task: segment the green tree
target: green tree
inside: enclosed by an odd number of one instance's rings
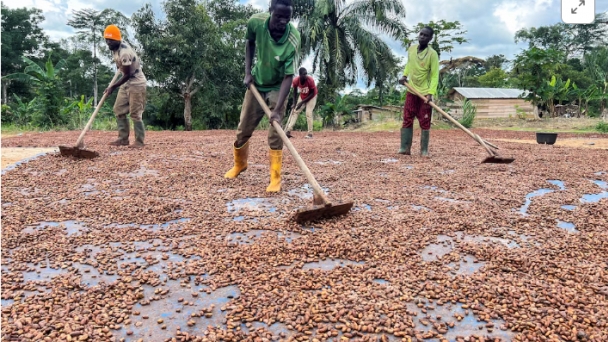
[[[563,53],[559,51],[551,49],[546,50],[534,47],[525,50],[516,56],[512,73],[515,79],[515,85],[519,88],[527,91],[527,94],[522,94],[522,97],[531,102],[535,107],[540,104],[546,104],[546,99],[543,93],[546,89],[547,80],[557,73],[564,65],[560,63],[563,59]]]
[[[536,28],[525,28],[516,32],[515,37],[515,43],[527,42],[530,49],[533,47],[545,49],[551,49],[562,52],[563,60],[574,55],[580,54],[584,55],[595,47],[608,44],[608,27],[602,22],[606,17],[606,13],[601,14],[597,14],[594,23],[586,25],[570,24],[560,23],[549,26],[543,26]]]
[[[62,60],[53,66],[50,56],[43,68],[27,57],[23,57],[23,61],[27,66],[22,73],[16,73],[7,75],[2,79],[12,80],[14,79],[29,82],[34,85],[38,101],[42,109],[42,111],[35,114],[32,119],[35,126],[42,127],[51,127],[64,124],[68,121],[59,114],[64,97],[60,84],[59,74],[66,63]]]
[[[72,19],[68,20],[67,24],[76,29],[78,38],[92,44],[93,80],[93,87],[94,105],[96,106],[98,102],[98,71],[100,62],[97,57],[97,53],[103,47],[105,47],[103,35],[106,25],[115,24],[121,28],[121,34],[124,40],[128,40],[128,33],[127,29],[129,22],[128,18],[124,16],[121,12],[111,9],[106,9],[99,11],[92,9],[85,9],[81,10],[74,10]],[[106,85],[102,85],[105,90]]]
[[[220,53],[221,62],[214,66],[216,72],[212,74],[213,80],[207,85],[200,96],[203,104],[199,110],[203,114],[202,119],[206,127],[215,128],[235,128],[239,120],[244,90],[242,83],[244,75],[245,45],[246,25],[251,15],[260,12],[250,5],[242,5],[236,0],[213,0],[207,4],[208,11],[213,21],[218,25],[222,46]]]
[[[469,41],[464,37],[467,31],[463,29],[461,23],[457,21],[450,22],[442,19],[436,22],[431,20],[429,23],[418,23],[412,32],[412,36],[404,40],[404,45],[409,47],[411,43],[417,41],[418,33],[426,26],[431,27],[434,31],[433,39],[430,45],[437,51],[439,58],[442,52],[450,53],[453,49],[455,44],[460,45]]]
[[[504,68],[509,62],[509,60],[502,54],[498,54],[500,55],[492,55],[487,58],[485,63],[485,67],[488,72],[494,68],[504,69]]]
[[[453,59],[452,58],[448,61],[440,61],[441,66],[440,75],[451,74],[455,77],[450,79],[454,82],[452,86],[464,87],[471,86],[478,86],[477,78],[485,72],[485,60],[483,59],[471,56],[464,57]]]
[[[590,74],[598,90],[596,97],[600,102],[600,114],[603,114],[605,108],[608,101],[608,49],[604,46],[595,49],[585,56],[584,63]]]
[[[382,65],[391,52],[390,48],[381,38],[379,34],[384,34],[396,40],[402,40],[406,34],[406,28],[402,20],[405,15],[405,9],[400,0],[356,0],[348,4],[343,0],[317,0],[311,13],[299,17],[298,29],[301,33],[303,56],[313,55],[313,73],[319,68],[321,77],[320,82],[325,84],[319,89],[325,93],[320,95],[321,104],[325,101],[326,95],[333,97],[338,90],[357,81],[360,71],[369,82],[374,82],[379,75],[378,70],[390,68]],[[357,67],[360,60],[361,70]]]
[[[151,5],[147,4],[133,15],[133,22],[136,32],[136,36],[143,49],[142,59],[147,67],[147,75],[149,79],[158,82],[161,87],[178,95],[183,99],[184,107],[183,115],[186,130],[192,130],[192,99],[203,87],[207,87],[216,80],[221,79],[220,71],[217,67],[221,64],[224,57],[223,44],[217,25],[212,20],[204,6],[198,4],[193,0],[168,0],[163,5],[165,20],[156,19]],[[225,84],[219,83],[220,88]]]
[[[21,70],[25,67],[22,57],[24,56],[32,58],[38,54],[39,48],[48,38],[44,33],[40,25],[44,20],[42,10],[34,8],[25,8],[11,9],[6,7],[2,1],[1,6],[1,76],[3,77],[9,74],[15,73]],[[8,97],[8,88],[11,87],[17,90],[22,94],[27,93],[25,84],[16,80],[12,85],[8,79],[2,81],[2,99],[3,103],[7,103]]]
[[[505,71],[497,67],[493,67],[493,68],[484,74],[478,77],[478,81],[482,87],[497,88],[501,88],[506,86],[508,82],[507,81],[508,76]]]

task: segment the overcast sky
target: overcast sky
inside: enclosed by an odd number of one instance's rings
[[[470,42],[460,45],[456,45],[452,53],[442,53],[442,59],[472,55],[477,57],[484,58],[494,54],[502,54],[511,59],[525,46],[515,44],[513,38],[516,31],[522,28],[555,24],[561,21],[561,1],[578,4],[579,0],[441,0],[409,1],[403,0],[406,10],[405,24],[411,27],[420,22],[435,20],[459,21],[467,32],[466,37]],[[97,0],[3,0],[4,4],[9,8],[24,7],[36,7],[42,9],[46,19],[42,26],[51,38],[56,39],[64,38],[73,34],[73,29],[66,24],[73,10],[93,7],[100,10],[108,7],[109,2]],[[125,15],[130,16],[147,2],[151,2],[156,11],[161,11],[161,0],[131,0],[123,2],[113,1],[114,9],[122,11]],[[243,3],[249,3],[258,8],[266,10],[269,0],[239,0]],[[595,0],[596,13],[608,12],[608,0]],[[398,56],[404,56],[405,50],[396,42],[388,42]],[[303,62],[305,67],[312,68],[309,58]],[[356,87],[364,88],[364,84],[361,80]],[[587,7],[595,1],[586,0]]]

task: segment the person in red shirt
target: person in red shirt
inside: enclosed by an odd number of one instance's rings
[[[299,76],[295,77],[292,84],[294,91],[294,103],[297,103],[295,107],[292,111],[289,117],[285,131],[287,136],[291,138],[291,131],[297,120],[299,113],[306,107],[306,115],[308,127],[308,133],[305,138],[312,138],[313,124],[313,111],[316,105],[318,90],[312,77],[307,75],[307,70],[303,67],[299,69]],[[298,89],[300,94],[300,100],[297,99]]]

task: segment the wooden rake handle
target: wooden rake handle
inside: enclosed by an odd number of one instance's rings
[[[89,130],[93,123],[95,118],[104,102],[107,97],[107,93],[104,93],[104,94],[100,100],[95,110],[91,116],[77,140],[76,145],[76,147],[81,148],[82,146],[83,140],[86,133]],[[109,85],[112,86],[115,82],[119,74],[119,73],[118,69]]]
[[[331,206],[331,201],[327,197],[322,189],[302,159],[289,139],[284,132],[279,123],[275,121],[271,121],[271,123],[291,153],[296,162],[308,180],[312,187],[316,198],[322,199],[323,203],[327,207]],[[253,83],[250,83],[249,89],[254,95],[268,117],[270,119],[272,114],[265,101]]]
[[[446,118],[466,133],[483,147],[484,147],[489,154],[494,158],[495,154],[484,142],[479,136],[473,133],[469,130],[463,126],[457,121],[445,112],[431,101],[430,102],[407,82],[403,82],[410,91],[418,96],[426,102],[424,103],[428,103],[439,112]]]

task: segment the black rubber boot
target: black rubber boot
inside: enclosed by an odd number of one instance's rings
[[[430,130],[422,130],[421,133],[421,150],[420,155],[423,156],[428,156],[428,150],[430,135]]]
[[[398,153],[401,154],[409,155],[411,154],[411,150],[413,134],[413,127],[409,127],[411,128],[401,128],[401,145],[400,149]]]
[[[125,116],[124,116],[117,117],[118,134],[119,138],[118,139],[114,141],[109,143],[109,145],[116,146],[125,146],[129,145],[129,132],[130,130],[128,118]]]

